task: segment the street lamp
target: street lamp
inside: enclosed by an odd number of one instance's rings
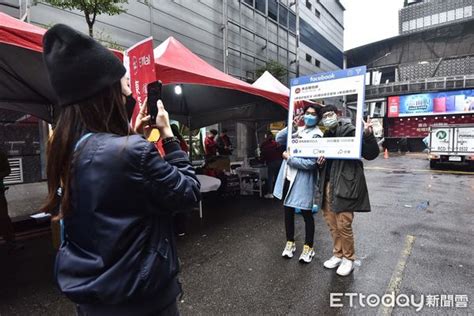
[[[392,52],[387,52],[387,53],[380,57],[367,64],[367,69],[369,69],[369,65],[373,66],[375,63],[384,58],[392,54]]]

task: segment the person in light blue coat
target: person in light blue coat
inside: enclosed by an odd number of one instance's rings
[[[308,158],[292,157],[285,151],[282,155],[284,159],[280,169],[274,189],[273,195],[277,198],[285,201],[283,202],[285,213],[285,225],[287,242],[282,255],[283,257],[292,258],[296,248],[294,237],[294,221],[295,209],[299,209],[303,216],[305,223],[305,243],[300,257],[299,262],[310,263],[315,253],[313,247],[314,233],[313,200],[318,178],[317,165],[317,160],[314,158]],[[293,125],[293,137],[304,139],[318,138],[324,135],[317,125],[319,108],[312,104],[307,106],[304,111],[304,127],[298,129]],[[285,128],[276,135],[276,141],[286,148],[287,142],[288,128]]]

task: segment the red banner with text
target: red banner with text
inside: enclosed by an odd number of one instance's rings
[[[134,125],[135,119],[138,114],[140,104],[142,104],[147,96],[147,84],[156,80],[153,50],[153,38],[149,37],[126,50],[126,63],[129,63],[125,66],[129,69],[130,85],[133,95],[137,102],[137,104],[134,110],[132,118],[132,125]]]

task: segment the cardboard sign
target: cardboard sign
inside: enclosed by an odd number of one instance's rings
[[[339,99],[346,95],[356,95],[357,103],[355,121],[355,136],[351,137],[321,137],[321,132],[325,129],[317,126],[313,129],[321,130],[313,133],[308,133],[299,123],[297,130],[292,133],[288,133],[288,148],[290,155],[302,157],[316,157],[323,156],[327,158],[346,159],[359,159],[361,156],[361,147],[363,124],[363,113],[366,66],[352,68],[297,78],[291,80],[290,98],[288,126],[292,126],[294,117],[302,114],[301,103],[306,102],[315,101],[327,104],[334,104],[334,101]],[[349,117],[345,118],[344,115],[338,119],[351,121]],[[304,133],[306,137],[302,137],[302,130]]]

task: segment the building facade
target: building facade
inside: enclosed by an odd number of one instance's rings
[[[153,36],[156,46],[170,36],[174,36],[192,51],[217,68],[243,80],[254,81],[256,69],[265,65],[268,60],[275,60],[289,70],[283,81],[284,85],[297,75],[297,55],[300,66],[299,76],[343,68],[343,36],[344,26],[343,13],[345,9],[338,0],[201,0],[197,1],[183,0],[131,0],[124,5],[125,13],[115,16],[99,15],[94,26],[94,37],[115,47],[128,48],[146,37]],[[81,12],[62,10],[40,1],[14,0],[5,0],[0,5],[0,10],[17,17],[22,16],[31,23],[45,27],[49,27],[57,23],[63,23],[87,33],[87,25]],[[300,34],[300,41],[298,46],[297,39],[298,30]]]
[[[384,131],[387,146],[391,149],[395,149],[401,140],[406,141],[410,150],[417,151],[425,149],[422,139],[428,135],[430,126],[452,124],[474,123],[474,40],[474,21],[470,13],[474,0],[433,0],[429,1],[406,1],[405,7],[400,10],[400,25],[401,35],[349,50],[346,54],[348,67],[367,64],[368,72],[366,91],[366,101],[368,114],[383,119]],[[429,25],[423,22],[423,27],[417,28],[404,32],[408,20],[419,20],[422,15],[430,16],[432,21],[446,12],[451,18],[453,11],[459,19],[452,19]],[[462,18],[460,12],[455,10],[462,8]]]
[[[399,34],[405,34],[436,27],[460,22],[466,20],[473,19],[473,0],[451,0],[447,1],[443,0],[406,0],[404,6],[399,12]]]
[[[281,79],[284,84],[288,84],[289,80],[297,76],[339,69],[343,67],[343,16],[344,8],[338,0],[198,0],[130,0],[123,6],[127,13],[114,16],[102,15],[98,16],[94,28],[94,37],[112,47],[125,49],[151,35],[155,42],[155,47],[170,36],[174,37],[196,54],[215,67],[229,74],[245,81],[252,82],[257,79],[256,70],[271,60],[277,61],[287,69],[286,75]],[[16,17],[21,17],[34,24],[47,28],[57,23],[63,23],[88,34],[88,28],[82,12],[62,10],[40,1],[36,2],[25,0],[7,0],[0,3],[0,10]],[[220,126],[227,128],[234,144],[238,149],[236,155],[240,157],[254,154],[248,150],[255,145],[255,136],[252,128],[233,122],[225,122]],[[10,139],[7,135],[3,140],[6,148],[15,147],[16,136]],[[6,113],[9,124],[21,118],[22,114]],[[300,35],[299,42],[297,37],[298,31]],[[42,127],[38,126],[37,130],[41,131]],[[12,155],[18,152],[13,149]]]

